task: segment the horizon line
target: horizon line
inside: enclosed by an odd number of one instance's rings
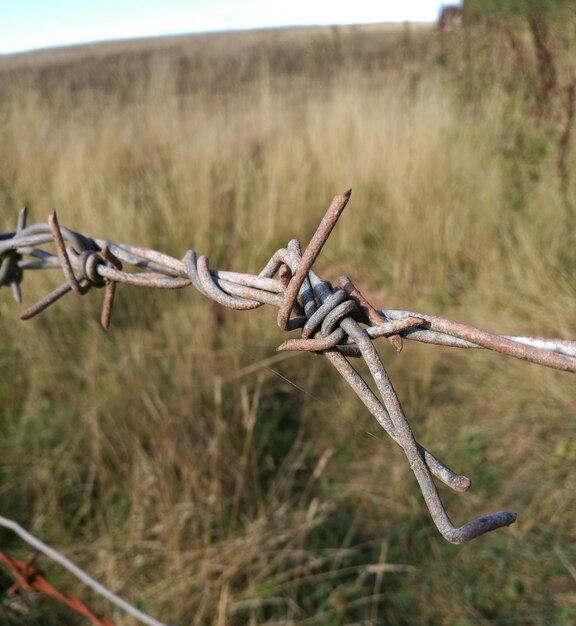
[[[386,20],[388,21],[368,22],[334,23],[284,24],[280,25],[240,26],[229,28],[210,28],[187,31],[173,31],[154,34],[146,34],[128,35],[124,37],[107,37],[70,42],[64,42],[41,45],[37,47],[27,47],[4,50],[0,50],[0,57],[5,57],[38,52],[62,50],[77,47],[111,43],[131,42],[141,40],[192,36],[206,34],[220,34],[253,31],[274,30],[298,28],[321,28],[374,26],[387,24],[402,25],[434,25],[438,20]]]

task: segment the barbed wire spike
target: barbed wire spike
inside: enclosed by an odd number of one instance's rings
[[[34,591],[42,593],[55,599],[77,613],[86,617],[92,621],[96,626],[115,626],[111,621],[96,614],[83,602],[78,598],[63,592],[49,582],[43,574],[33,563],[38,553],[34,553],[31,558],[24,561],[17,560],[0,550],[0,563],[3,563],[15,580],[15,583],[8,589],[7,593],[11,595],[15,593],[20,588],[27,591]]]

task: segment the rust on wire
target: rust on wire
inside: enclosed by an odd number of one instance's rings
[[[416,440],[384,365],[372,341],[385,336],[399,352],[403,339],[463,348],[482,348],[560,370],[576,373],[576,340],[503,336],[439,317],[418,312],[376,309],[357,289],[350,278],[341,276],[338,288],[319,278],[312,267],[350,199],[351,190],[334,197],[304,252],[295,238],[284,248],[277,250],[258,275],[210,269],[207,258],[190,249],[181,260],[141,246],[113,243],[84,235],[60,226],[54,212],[47,222],[25,227],[25,217],[20,217],[16,231],[0,234],[0,285],[20,284],[24,272],[34,269],[60,268],[67,280],[64,284],[25,310],[21,319],[31,319],[71,290],[83,295],[92,287],[105,287],[101,323],[106,329],[109,325],[116,285],[120,283],[153,288],[181,288],[192,285],[204,295],[224,306],[240,310],[250,310],[265,304],[278,307],[277,324],[283,330],[300,329],[300,337],[284,341],[277,350],[302,350],[324,355],[337,370],[387,433],[403,450],[419,485],[433,521],[444,538],[453,543],[461,543],[515,522],[516,514],[508,511],[496,512],[456,527],[452,522],[440,499],[434,478],[460,493],[470,488],[470,479],[453,471]],[[371,380],[370,385],[348,360],[352,357],[361,357],[367,365]],[[39,246],[52,243],[57,247],[55,255]],[[123,264],[131,266],[134,271],[125,271]]]
[[[346,206],[351,195],[351,189],[334,197],[312,238],[305,252],[299,265],[286,288],[284,295],[284,299],[278,311],[278,324],[283,331],[287,329],[288,320],[299,290],[307,274],[335,226],[341,214]]]
[[[369,322],[374,326],[383,325],[389,322],[388,318],[383,314],[376,310],[354,285],[349,277],[342,275],[339,279],[340,285],[345,292],[357,303],[360,309],[365,315]],[[401,352],[403,345],[401,336],[398,334],[393,334],[387,337],[388,340],[397,352]]]
[[[17,560],[0,550],[0,561],[9,571],[15,582],[8,590],[8,594],[14,594],[19,589],[38,592],[51,597],[70,608],[73,611],[91,620],[91,622],[97,626],[115,626],[113,622],[94,613],[86,604],[76,597],[63,592],[49,582],[43,574],[34,563],[34,557],[24,561]]]

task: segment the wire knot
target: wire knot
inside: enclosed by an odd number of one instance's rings
[[[95,287],[100,288],[105,286],[107,281],[98,273],[98,266],[107,265],[111,265],[111,263],[101,256],[98,252],[90,250],[83,250],[78,256],[79,262],[80,260],[78,271],[80,279]]]
[[[345,291],[339,288],[333,288],[328,281],[320,281],[325,292],[329,294],[323,302],[318,300],[313,289],[309,289],[310,277],[307,277],[299,295],[297,302],[304,311],[305,321],[300,316],[289,318],[291,325],[304,321],[300,339],[290,339],[284,342],[278,347],[278,351],[298,350],[322,353],[327,350],[336,349],[348,356],[360,357],[360,352],[353,346],[345,345],[349,339],[345,332],[340,326],[341,321],[350,316],[355,319],[360,319],[361,314],[355,301],[347,296]],[[318,280],[314,274],[314,279]]]

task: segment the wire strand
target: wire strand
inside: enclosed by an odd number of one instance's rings
[[[122,610],[148,626],[167,626],[167,625],[149,616],[136,608],[109,590],[103,585],[94,579],[57,550],[46,544],[26,530],[16,522],[10,519],[0,515],[0,525],[12,531],[28,544],[64,568],[85,584]]]

